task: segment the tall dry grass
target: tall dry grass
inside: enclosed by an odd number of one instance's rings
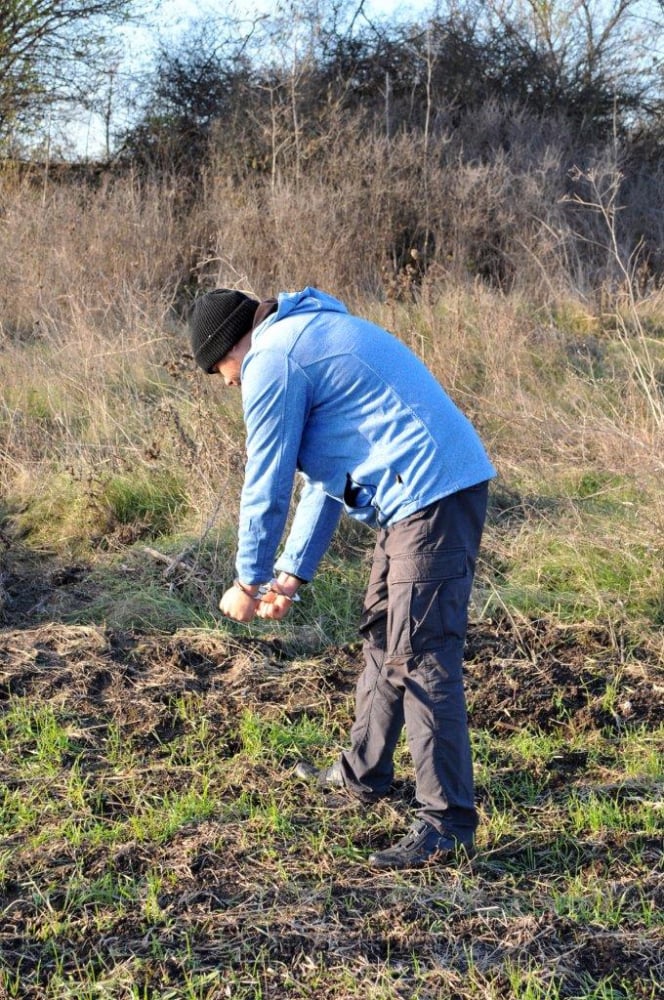
[[[527,120],[513,120],[510,152],[490,153],[493,131],[506,129],[506,119],[488,106],[481,134],[440,135],[425,148],[413,137],[370,137],[351,124],[312,154],[312,168],[291,176],[284,172],[229,174],[221,158],[213,159],[197,187],[182,179],[109,174],[86,184],[9,173],[0,177],[1,486],[5,508],[39,543],[84,548],[126,542],[157,529],[141,514],[135,532],[117,531],[125,511],[147,502],[117,505],[118,484],[133,480],[186,496],[171,526],[196,537],[212,523],[234,524],[244,458],[239,398],[193,369],[184,319],[196,293],[218,285],[243,287],[259,296],[316,283],[407,340],[476,423],[501,473],[500,488],[532,494],[556,490],[587,469],[636,480],[653,500],[648,510],[653,537],[664,519],[655,484],[662,473],[663,292],[636,280],[624,221],[617,209],[623,190],[616,158],[611,175],[605,150],[592,168],[569,180],[572,140],[552,125],[535,131]],[[612,176],[618,200],[607,207],[601,199]]]

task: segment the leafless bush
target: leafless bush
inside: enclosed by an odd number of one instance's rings
[[[602,170],[609,154],[603,149],[577,149],[568,124],[550,117],[543,119],[491,101],[461,127],[446,129],[443,116],[429,135],[404,133],[391,137],[369,130],[359,118],[331,117],[328,134],[293,145],[285,121],[268,136],[275,154],[239,178],[229,167],[225,146],[214,150],[196,220],[200,230],[196,280],[215,281],[226,272],[261,290],[315,283],[353,294],[401,294],[419,285],[424,275],[443,283],[480,280],[503,291],[518,289],[549,301],[562,292],[586,294],[602,280],[606,260],[599,258],[591,235],[596,222],[593,213],[570,209],[569,197],[577,191],[576,177],[585,169]],[[620,232],[626,248],[647,259],[651,283],[657,281],[658,201],[647,201],[653,185],[637,172],[625,178],[620,197],[633,199],[623,213]]]

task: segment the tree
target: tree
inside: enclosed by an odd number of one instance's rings
[[[42,122],[48,108],[59,102],[78,101],[90,88],[90,73],[99,65],[108,44],[108,31],[128,21],[131,14],[137,9],[139,0],[3,0],[0,4],[0,142],[15,134],[35,131]]]
[[[537,110],[547,113],[561,110],[581,127],[602,134],[627,123],[647,103],[656,73],[656,62],[644,58],[649,43],[656,51],[662,37],[663,23],[647,17],[649,5],[642,0],[510,0],[488,0],[486,10],[493,37],[502,41],[496,51],[498,66],[511,96]]]
[[[161,45],[156,53],[154,70],[145,86],[137,122],[120,136],[120,158],[145,167],[194,173],[207,157],[212,128],[215,123],[238,143],[242,123],[248,119],[253,80],[251,62],[244,52],[255,28],[255,22],[247,24],[228,18],[217,18],[211,31],[210,24],[197,24],[174,46]]]

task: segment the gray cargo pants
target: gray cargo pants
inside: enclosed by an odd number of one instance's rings
[[[473,782],[472,763],[462,671],[468,607],[478,549],[486,514],[488,483],[483,483],[439,500],[388,528],[379,530],[361,623],[365,667],[357,683],[355,721],[351,730],[351,749],[342,753],[340,762],[346,786],[364,799],[387,794],[393,779],[393,754],[404,724],[415,769],[418,816],[441,832],[468,841],[477,827]]]

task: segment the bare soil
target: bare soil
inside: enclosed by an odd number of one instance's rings
[[[256,969],[263,997],[306,996],[337,999],[360,994],[339,985],[344,967],[368,982],[373,968],[387,970],[394,998],[412,996],[413,954],[428,971],[428,996],[464,997],[470,963],[491,981],[497,996],[514,995],[505,970],[511,962],[535,965],[563,983],[563,996],[579,995],[579,983],[613,977],[630,984],[634,997],[654,997],[650,987],[662,969],[662,940],[654,933],[582,924],[556,912],[543,888],[540,907],[525,908],[517,900],[537,898],[537,885],[557,877],[549,868],[547,839],[489,844],[467,871],[394,877],[371,873],[361,861],[361,852],[381,844],[380,826],[395,808],[405,817],[415,798],[411,779],[398,782],[393,801],[368,817],[355,861],[344,852],[313,856],[292,833],[267,845],[251,835],[251,821],[241,817],[185,823],[162,843],[136,840],[109,846],[45,841],[36,850],[11,837],[2,847],[8,858],[1,894],[0,960],[5,967],[21,969],[22,997],[48,997],[47,984],[56,965],[75,977],[78,969],[95,967],[100,978],[124,964],[140,961],[142,996],[178,995],[192,961],[198,971]],[[185,630],[168,636],[60,623],[53,612],[86,601],[85,567],[17,562],[3,574],[4,628],[0,636],[0,705],[16,698],[49,704],[71,722],[78,764],[88,777],[91,809],[111,824],[130,809],[128,792],[109,772],[107,738],[112,724],[142,753],[145,794],[187,788],[191,771],[174,763],[173,751],[190,723],[181,714],[178,698],[193,695],[214,730],[213,751],[230,761],[239,751],[238,720],[248,708],[268,719],[334,718],[347,725],[361,654],[357,645],[329,649],[307,660],[294,659],[276,634],[261,640],[234,638],[213,630]],[[634,726],[654,730],[664,720],[661,653],[652,642],[627,646],[606,628],[564,627],[548,620],[515,623],[505,619],[471,625],[467,647],[467,687],[471,725],[500,739],[527,726],[536,731],[620,735]],[[636,833],[579,842],[570,869],[592,880],[605,878],[618,891],[643,893],[662,909],[661,841]],[[44,932],[40,900],[48,894],[50,908],[70,912],[66,885],[94,882],[109,872],[138,881],[154,870],[171,873],[158,898],[162,918],[146,923],[144,905],[126,906],[118,916],[82,905],[74,911],[67,943]],[[321,798],[294,784],[288,755],[277,770],[257,761],[245,766],[225,795],[275,796],[299,803],[294,826],[308,831],[320,824]],[[588,754],[576,746],[548,763],[548,792],[552,797],[585,776]],[[344,815],[349,803],[330,821],[343,843]],[[649,859],[649,873],[634,870],[636,850]],[[490,788],[478,786],[479,802],[488,801]],[[3,768],[6,787],[16,779]]]

